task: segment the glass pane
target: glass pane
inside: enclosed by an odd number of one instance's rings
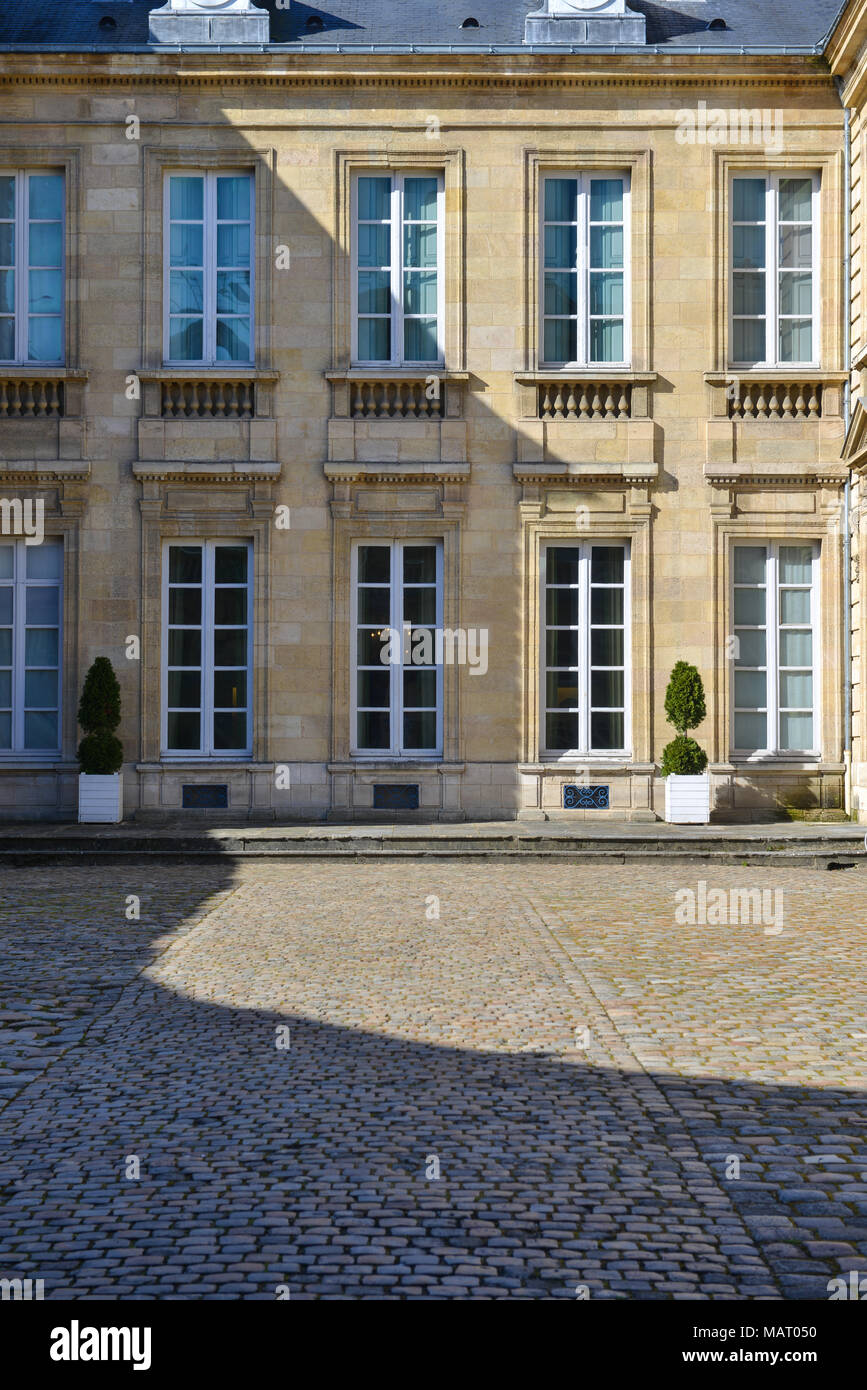
[[[732,312],[736,315],[763,315],[765,310],[765,272],[736,272],[733,277],[733,293]]]
[[[405,332],[404,355],[405,361],[418,362],[435,362],[438,358],[437,331],[437,319],[406,319],[404,326]]]
[[[203,324],[201,319],[189,319],[173,318],[170,322],[170,339],[169,350],[171,361],[200,361],[203,356]]]
[[[764,226],[734,226],[733,231],[733,269],[764,269],[766,252],[765,231]]]
[[[358,622],[368,624],[380,624],[387,625],[390,620],[390,592],[389,588],[360,587],[358,591]]]
[[[592,179],[590,183],[590,222],[607,221],[619,222],[623,220],[623,181],[619,179]]]
[[[624,360],[623,334],[623,320],[612,320],[592,319],[590,327],[590,357],[592,362],[616,362]]]
[[[13,270],[2,270],[0,274],[0,312],[9,313],[14,312],[15,302],[15,279]]]
[[[13,266],[15,261],[14,248],[14,240],[15,226],[11,223],[0,223],[0,266]]]
[[[11,175],[2,175],[0,179],[0,218],[11,219],[15,217],[15,177]]]
[[[403,718],[403,739],[405,748],[432,749],[436,748],[436,710],[418,712],[405,712]]]
[[[231,270],[217,272],[216,307],[219,313],[232,314],[249,312],[250,302],[250,272],[242,270]]]
[[[795,584],[800,585],[810,585],[812,578],[813,549],[809,546],[786,546],[780,548],[779,559],[779,582],[783,585]]]
[[[390,318],[362,319],[358,323],[358,359],[363,362],[388,361],[391,351],[390,345],[391,325]]]
[[[196,712],[169,712],[167,716],[167,748],[176,750],[191,749],[199,750],[200,745],[200,715]]]
[[[172,666],[198,667],[201,663],[201,632],[197,630],[175,630],[170,631],[168,635],[168,663]]]
[[[358,671],[357,702],[359,707],[369,707],[388,708],[390,703],[390,677],[387,668],[379,671],[373,670]],[[421,676],[429,673],[413,673]]]
[[[365,546],[358,547],[358,575],[360,583],[388,583],[390,579],[390,548],[385,546]]]
[[[403,547],[403,584],[422,583],[428,584],[436,582],[436,548],[432,546],[420,546],[408,545]]]
[[[436,656],[436,649],[433,629],[424,627],[412,628],[409,634],[409,658],[415,667],[433,666]]]
[[[218,625],[245,625],[247,621],[247,588],[216,588],[214,596],[214,622]]]
[[[25,547],[26,563],[26,574],[28,579],[41,580],[58,580],[61,576],[62,558],[63,550],[62,545],[54,543],[44,543],[40,545]]]
[[[546,272],[544,279],[544,313],[549,314],[573,314],[577,312],[577,272]]]
[[[360,177],[358,181],[358,216],[360,220],[384,220],[390,218],[391,179],[387,177]]]
[[[26,750],[55,749],[59,746],[58,731],[58,713],[36,712],[25,712],[24,721],[24,738]]]
[[[213,695],[215,708],[247,709],[247,673],[245,669],[230,671],[215,671],[214,676],[214,686]]]
[[[0,579],[12,579],[14,572],[14,545],[8,544],[0,544]],[[28,554],[35,549],[39,549],[42,547],[28,547]]]
[[[29,266],[60,267],[62,263],[62,223],[32,223],[29,230]]]
[[[811,273],[795,272],[787,272],[780,275],[780,313],[788,315],[812,316],[812,289],[813,281]]]
[[[217,229],[217,265],[224,267],[240,266],[245,267],[251,264],[251,232],[249,223],[219,225]]]
[[[215,712],[213,720],[214,736],[214,749],[241,750],[247,746],[247,716],[246,711],[231,712]]]
[[[808,362],[812,360],[812,320],[783,319],[780,323],[780,360],[787,362]]]
[[[359,711],[357,717],[357,739],[358,747],[366,749],[388,749],[390,745],[390,717],[387,711]]]
[[[620,671],[593,671],[591,675],[591,707],[605,707],[622,708],[624,704],[624,673]]]
[[[437,263],[437,229],[435,225],[425,225],[409,224],[404,227],[404,265],[412,267],[435,267]]]
[[[359,665],[377,667],[386,663],[388,658],[388,630],[378,627],[373,629],[359,629],[357,633],[357,660]]]
[[[201,313],[203,308],[203,272],[199,270],[171,270],[170,277],[169,307],[171,314]]]
[[[811,620],[810,590],[782,590],[780,594],[780,621],[784,624],[801,624],[808,625]]]
[[[577,626],[579,619],[579,592],[577,588],[571,589],[548,587],[546,595],[546,622],[552,626]]]
[[[579,573],[580,551],[577,547],[568,547],[558,546],[548,548],[546,556],[546,565],[547,583],[552,584],[577,584],[579,580]]]
[[[202,220],[203,214],[204,181],[201,176],[173,176],[170,180],[170,219]]]
[[[604,712],[591,712],[591,747],[595,749],[620,748],[624,746],[624,714],[611,711]]]
[[[390,228],[384,225],[374,224],[361,224],[358,229],[358,266],[363,267],[385,267],[390,265]]]
[[[217,361],[248,362],[252,360],[251,345],[250,322],[249,318],[235,318],[231,319],[218,319],[216,329]]]
[[[750,583],[763,585],[765,581],[766,549],[762,547],[739,546],[734,548],[734,577],[735,583]]]
[[[202,549],[198,546],[171,546],[169,552],[169,581],[173,583],[200,583],[202,578]]]
[[[545,229],[544,240],[545,244],[544,267],[569,269],[576,267],[577,255],[577,230],[573,227],[547,225]]]
[[[247,656],[247,631],[243,630],[222,629],[215,630],[213,638],[214,660],[214,666],[241,667],[246,666]]]
[[[813,684],[812,673],[807,671],[796,672],[790,671],[780,673],[780,708],[797,709],[803,710],[812,708],[813,700]]]
[[[624,266],[624,236],[622,227],[592,226],[590,230],[590,248],[591,266],[595,268],[619,268]]]
[[[578,664],[579,638],[578,632],[572,629],[548,629],[546,633],[546,665],[553,667],[568,667],[577,668]]]
[[[26,707],[34,709],[55,709],[58,704],[58,672],[54,670],[26,670],[25,675],[25,688],[24,695]]]
[[[403,671],[403,703],[406,708],[435,707],[437,702],[436,697],[437,674],[435,670],[427,670],[408,668]],[[387,703],[387,694],[385,700],[381,703]]]
[[[15,353],[14,322],[13,318],[0,318],[0,360],[8,361],[13,360]],[[2,290],[3,272],[0,272],[0,290]]]
[[[0,628],[0,666],[11,666],[12,660],[12,635],[11,628],[7,629]]]
[[[577,203],[578,183],[576,179],[546,178],[544,186],[544,216],[546,221],[561,222],[573,222],[577,220]]]
[[[784,750],[811,750],[813,746],[813,720],[811,714],[799,713],[781,713],[780,718],[780,747]]]
[[[203,226],[192,224],[172,224],[170,230],[170,265],[175,266],[203,266]]]
[[[736,626],[763,627],[766,622],[766,593],[764,589],[747,589],[739,588],[734,590],[734,620]]]
[[[198,588],[171,588],[169,592],[169,624],[198,626],[201,621],[202,591]]]
[[[733,180],[733,221],[738,222],[761,222],[765,220],[766,188],[765,179],[753,179],[739,178]]]
[[[25,665],[30,666],[58,666],[58,628],[41,629],[32,627],[25,632]]]
[[[13,595],[12,586],[5,585],[0,588],[0,624],[5,625],[11,625],[13,620]]]
[[[217,546],[215,550],[215,583],[220,584],[232,584],[237,583],[246,584],[249,549],[245,546]]]
[[[574,319],[549,319],[544,323],[544,360],[551,363],[572,362],[577,361],[577,326]]]
[[[779,217],[782,222],[810,222],[812,218],[812,180],[808,178],[784,179],[780,181],[779,192]]]
[[[7,749],[11,749],[11,714],[7,713],[0,713],[0,748]]]
[[[622,629],[593,629],[591,633],[591,665],[596,666],[624,666],[624,635]]]
[[[249,220],[251,212],[251,189],[252,181],[249,176],[217,176],[217,220]]]
[[[577,674],[573,672],[554,671],[546,673],[546,685],[547,709],[565,708],[577,709],[578,702]]]
[[[404,183],[404,215],[406,219],[421,220],[436,220],[438,182],[435,177],[421,177],[419,178],[407,178]]]
[[[26,594],[26,623],[36,625],[50,625],[57,624],[59,620],[59,590],[54,587],[27,587]]]
[[[436,611],[436,588],[407,588],[404,593],[404,603],[403,620],[414,624],[435,625],[437,616]]]
[[[590,314],[603,314],[620,315],[624,313],[623,276],[621,272],[593,272],[590,277]]]
[[[197,671],[169,671],[167,681],[167,705],[171,708],[199,708],[201,701],[201,674]]]
[[[812,632],[808,630],[797,630],[783,629],[780,633],[780,664],[784,667],[812,667],[813,651]]]
[[[35,362],[60,362],[63,356],[62,331],[62,320],[58,318],[30,318],[28,325],[28,360]]]
[[[391,273],[387,271],[361,271],[358,276],[358,312],[363,313],[389,314],[391,302]]]
[[[421,314],[435,316],[437,312],[437,285],[438,281],[436,272],[409,271],[404,273],[404,309],[407,314]]]
[[[617,546],[593,546],[591,561],[591,583],[596,584],[622,583],[624,579],[624,569],[625,553],[623,547]]]
[[[28,309],[32,313],[60,314],[62,307],[62,274],[61,270],[45,269],[37,269],[29,271],[28,280]]]
[[[622,624],[624,617],[624,592],[622,588],[592,588],[591,593],[591,624]]]
[[[12,700],[12,686],[11,671],[7,670],[0,670],[0,708],[5,709],[11,708]]]
[[[577,713],[547,713],[546,718],[546,747],[552,751],[563,751],[578,748],[580,739],[579,717]]]
[[[736,632],[737,644],[735,659],[736,664],[748,667],[761,667],[765,665],[766,659],[766,633],[762,631],[752,631],[744,629]]]
[[[812,228],[808,226],[785,226],[780,228],[780,268],[800,269],[812,267]]]
[[[735,674],[735,691],[734,702],[736,707],[748,709],[764,709],[767,704],[767,680],[765,672],[754,672],[737,670]]]
[[[764,361],[766,353],[766,335],[764,320],[734,319],[733,326],[732,357],[734,361],[747,363]]]
[[[60,220],[63,216],[63,191],[64,179],[62,174],[41,174],[29,176],[29,215],[30,219]]]
[[[767,747],[767,716],[763,714],[736,713],[734,719],[734,743],[736,748],[748,751],[763,749]]]

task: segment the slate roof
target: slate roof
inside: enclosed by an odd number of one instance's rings
[[[271,11],[271,47],[286,45],[290,49],[372,46],[403,51],[416,45],[428,50],[522,48],[525,15],[537,7],[537,0],[325,0],[320,6],[293,0],[289,9],[277,9],[276,0],[259,0],[260,7]],[[631,7],[647,18],[647,45],[670,50],[687,49],[784,51],[788,49],[818,50],[841,9],[841,0],[654,0],[630,0]],[[148,47],[148,13],[160,0],[5,0],[0,0],[0,48],[19,46],[28,48],[117,50]],[[463,20],[471,16],[478,20],[479,28],[461,28]],[[724,19],[726,29],[708,30],[710,20]],[[322,27],[311,28],[307,21],[321,19]]]

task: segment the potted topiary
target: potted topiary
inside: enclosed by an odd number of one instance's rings
[[[665,820],[670,823],[708,824],[710,817],[710,779],[707,770],[708,755],[687,733],[705,720],[706,710],[703,684],[698,669],[684,661],[678,661],[673,669],[665,699],[666,718],[677,729],[677,737],[663,749],[661,772],[665,780]]]
[[[121,713],[119,685],[110,660],[99,656],[89,669],[84,684],[77,719],[85,734],[78,747],[78,758],[81,769],[79,780],[79,822],[118,823],[123,814],[121,769],[123,761],[123,747],[114,732],[120,721]]]

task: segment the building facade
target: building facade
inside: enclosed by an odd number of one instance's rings
[[[485,3],[279,5],[194,1],[0,4],[0,816],[74,817],[78,694],[90,661],[109,655],[122,685],[126,815],[201,814],[291,819],[589,817],[654,820],[663,808],[664,691],[676,660],[694,662],[706,682],[707,720],[694,734],[708,751],[716,820],[867,814],[865,714],[846,663],[863,661],[848,577],[864,550],[846,540],[859,504],[848,389],[850,360],[848,227],[847,116],[828,42],[838,3],[626,5],[621,0]]]

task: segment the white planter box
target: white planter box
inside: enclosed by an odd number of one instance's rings
[[[123,812],[122,785],[122,773],[106,775],[79,774],[79,822],[118,823],[122,820]]]
[[[669,823],[694,824],[708,824],[710,819],[710,777],[708,773],[688,776],[680,775],[670,775],[665,778],[665,820]]]

